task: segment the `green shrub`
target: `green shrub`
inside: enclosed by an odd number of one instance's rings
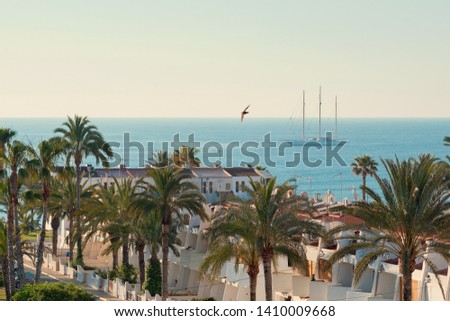
[[[95,272],[96,275],[103,279],[107,279],[108,275],[108,272],[106,271],[102,271],[104,270],[97,269]]]
[[[117,277],[118,271],[117,273],[117,268],[114,269],[110,271],[108,271],[107,275],[110,281],[111,280],[115,280]]]
[[[56,283],[42,282],[44,283],[30,284],[24,285],[22,289],[16,292],[12,298],[15,301],[95,301],[95,296],[87,292],[83,288],[76,286],[72,283],[68,283],[68,284],[60,282]]]
[[[137,274],[136,270],[134,266],[129,264],[121,264],[115,269],[109,272],[109,279],[112,280],[118,278],[125,282],[127,282],[131,284],[135,284],[137,281]]]
[[[214,301],[216,300],[212,297],[208,297],[199,299],[195,298],[190,301]]]
[[[162,278],[161,269],[161,265],[158,259],[152,260],[153,259],[149,260],[148,264],[146,268],[146,279],[143,285],[143,290],[148,290],[151,295],[154,296],[157,294],[161,295],[161,288]]]
[[[4,274],[0,273],[0,288],[5,286],[4,282],[3,275]]]
[[[73,261],[68,263],[68,266],[72,266],[75,270],[79,264],[85,271],[93,270],[97,269],[95,267],[89,266],[84,263],[83,259],[78,259],[78,258],[74,260]]]

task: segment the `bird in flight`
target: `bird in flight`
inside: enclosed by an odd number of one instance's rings
[[[249,104],[241,113],[241,123],[243,120],[245,115],[249,113],[248,111],[247,111],[250,106]]]

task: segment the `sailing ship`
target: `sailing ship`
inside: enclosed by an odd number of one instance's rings
[[[338,113],[338,98],[339,97],[335,96],[334,125],[334,132],[331,136],[327,131],[327,136],[322,136],[322,94],[321,87],[319,87],[319,100],[318,109],[319,113],[318,122],[318,135],[315,137],[306,137],[305,132],[306,127],[305,124],[305,92],[303,89],[302,104],[302,133],[300,142],[302,145],[308,142],[316,142],[327,145],[328,144],[335,144],[337,141],[338,125],[337,121]]]

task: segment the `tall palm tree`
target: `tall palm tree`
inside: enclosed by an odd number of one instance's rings
[[[7,233],[7,229],[6,224],[4,220],[0,220],[0,263],[2,275],[4,281],[6,294],[6,297],[9,302],[10,299],[10,291],[8,271],[8,256]]]
[[[205,199],[196,185],[189,180],[189,176],[182,174],[180,169],[172,166],[161,168],[148,167],[148,175],[154,182],[146,186],[146,192],[143,198],[141,198],[138,204],[142,212],[146,213],[156,212],[160,215],[162,230],[162,297],[165,301],[168,296],[168,266],[169,240],[170,230],[174,217],[180,218],[183,211],[187,212],[192,215],[197,215],[203,220],[207,219],[207,215],[203,207]]]
[[[80,212],[81,178],[82,178],[81,165],[84,157],[93,156],[96,160],[97,163],[102,162],[103,166],[107,167],[108,163],[107,159],[113,155],[109,144],[106,143],[102,135],[98,130],[96,126],[91,124],[87,117],[83,117],[76,115],[72,118],[68,117],[67,121],[62,124],[62,127],[57,128],[54,132],[62,135],[61,137],[66,155],[68,165],[73,158],[75,164],[76,174],[76,211]],[[80,235],[77,239],[77,260],[82,261],[83,257],[82,250],[82,236]],[[79,227],[81,224],[81,214],[77,223]]]
[[[76,215],[76,203],[77,199],[76,194],[76,180],[75,173],[71,168],[67,167],[58,172],[52,182],[49,203],[49,210],[51,217],[51,224],[53,232],[52,239],[52,253],[57,256],[58,231],[61,219],[67,217],[69,220],[69,235],[68,239],[69,249],[69,260],[73,262],[73,254],[75,238],[75,234],[79,234],[79,232],[75,230],[73,223]],[[92,190],[86,181],[81,184],[81,190],[80,201],[82,205],[85,204],[92,194]]]
[[[50,140],[43,140],[37,147],[37,149],[32,151],[33,159],[28,163],[36,172],[40,180],[42,188],[41,194],[42,196],[42,222],[37,252],[37,262],[34,282],[38,283],[40,279],[43,260],[44,247],[44,243],[46,235],[46,226],[49,200],[51,195],[51,191],[52,173],[55,168],[55,162],[62,152],[62,146],[58,140],[48,141]]]
[[[281,256],[287,257],[293,266],[306,270],[307,266],[307,260],[304,245],[304,234],[313,233],[318,235],[322,235],[322,225],[311,221],[300,220],[297,216],[298,211],[309,211],[309,204],[304,200],[300,200],[295,197],[291,197],[292,192],[296,187],[289,185],[289,181],[279,185],[276,184],[276,178],[271,178],[267,182],[250,180],[250,184],[251,188],[243,188],[250,198],[247,201],[243,200],[239,202],[244,202],[254,210],[255,214],[258,239],[258,251],[263,263],[266,298],[267,301],[272,301],[273,296],[272,291],[272,264],[277,267],[277,258]]]
[[[208,230],[206,235],[209,240],[208,247],[208,253],[201,264],[200,269],[202,274],[211,273],[212,277],[217,277],[221,271],[222,267],[231,260],[234,260],[236,273],[240,264],[243,264],[249,277],[250,293],[250,300],[255,302],[256,298],[257,279],[259,272],[259,266],[262,261],[258,249],[258,244],[259,238],[257,233],[258,227],[258,221],[255,210],[248,204],[242,203],[240,206],[231,206],[224,210],[219,211],[212,217],[212,225]]]
[[[119,181],[117,178],[113,178],[113,184],[106,186],[99,184],[96,189],[95,196],[87,207],[87,214],[89,229],[89,236],[94,235],[99,229],[110,236],[106,239],[111,241],[110,251],[117,252],[119,244],[122,248],[122,264],[129,264],[130,236],[137,227],[133,223],[137,215],[137,211],[135,204],[141,194],[138,190],[140,187],[140,181],[135,182],[132,178],[123,179]]]
[[[162,244],[161,223],[160,225],[161,220],[158,212],[156,211],[149,213],[145,213],[139,216],[134,226],[137,227],[133,233],[134,234],[135,246],[138,252],[141,284],[144,284],[145,278],[145,261],[144,252],[145,246],[148,246],[151,255],[149,264],[153,266],[160,265],[158,257],[158,253],[160,250]],[[178,237],[178,229],[181,223],[176,219],[174,219],[170,228],[169,235],[169,247],[176,257],[181,256],[176,246],[181,246],[181,241]],[[157,294],[161,294],[160,290]]]
[[[9,194],[7,219],[8,231],[8,249],[10,286],[12,287],[15,283],[17,289],[21,288],[24,275],[24,268],[22,247],[22,243],[20,234],[18,208],[19,202],[19,188],[20,180],[27,175],[26,165],[28,164],[28,157],[32,148],[16,140],[6,144],[6,147],[0,157],[3,161],[4,165],[9,172],[7,177],[8,187],[8,196]],[[14,262],[13,257],[17,263],[17,281],[14,281]]]
[[[369,155],[365,154],[366,155],[359,156],[354,158],[354,162],[351,163],[352,168],[352,172],[356,175],[361,175],[362,177],[362,199],[366,201],[366,179],[368,175],[372,176],[376,173],[378,169],[377,170],[378,163],[372,158]]]
[[[87,223],[86,226],[87,230],[86,237],[88,239],[98,233],[102,234],[104,238],[104,243],[109,242],[110,245],[102,252],[102,255],[106,255],[112,253],[113,258],[112,267],[114,270],[119,265],[118,254],[121,244],[121,237],[122,235],[120,221],[118,221],[115,200],[115,190],[114,186],[102,185],[97,185],[94,193],[94,197],[90,198],[86,206],[86,219]]]
[[[0,128],[0,168],[1,178],[8,184],[4,186],[4,190],[9,190],[9,181],[7,178],[7,174],[5,170],[5,162],[4,158],[6,157],[6,147],[14,137],[17,133],[13,130],[8,128]],[[7,212],[7,230],[8,252],[7,257],[10,259],[7,261],[8,265],[8,269],[7,273],[8,279],[8,284],[12,287],[14,284],[14,254],[13,256],[14,248],[14,242],[13,238],[14,232],[14,219],[8,215],[10,215],[10,211]],[[11,294],[13,288],[7,289],[7,293]]]
[[[384,255],[391,255],[399,259],[399,271],[402,275],[402,300],[408,301],[412,299],[412,275],[420,257],[427,263],[431,270],[435,274],[444,296],[443,289],[438,275],[436,266],[427,257],[429,253],[436,253],[442,255],[448,262],[450,258],[450,205],[448,189],[450,178],[450,170],[448,165],[429,155],[421,155],[418,159],[398,160],[381,160],[389,178],[382,178],[375,174],[375,178],[381,191],[380,195],[372,189],[367,187],[367,192],[373,201],[369,202],[364,201],[356,202],[353,207],[348,210],[352,215],[363,220],[365,225],[353,226],[345,225],[330,231],[330,235],[337,235],[343,231],[359,229],[364,229],[364,237],[354,237],[358,241],[340,249],[333,254],[328,263],[328,267],[355,250],[363,250],[367,252],[357,265],[354,272],[354,284],[358,283],[363,273],[372,262]]]

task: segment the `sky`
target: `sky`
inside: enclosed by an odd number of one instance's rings
[[[335,96],[339,96],[339,117],[450,117],[450,0],[305,1],[229,0],[156,1],[146,0],[10,1],[0,0],[0,117],[63,117],[74,113],[95,117],[239,117],[240,111],[249,104],[251,117],[290,117],[295,109],[300,107],[303,89],[306,94],[307,116],[317,115],[318,93],[321,85],[324,116],[332,115]]]

